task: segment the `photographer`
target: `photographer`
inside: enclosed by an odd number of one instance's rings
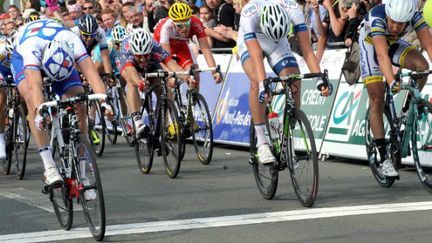
[[[352,44],[353,40],[357,40],[358,28],[361,23],[366,15],[369,7],[370,7],[369,2],[364,0],[341,0],[340,3],[341,14],[347,17],[348,22],[344,37],[345,46],[350,47]]]

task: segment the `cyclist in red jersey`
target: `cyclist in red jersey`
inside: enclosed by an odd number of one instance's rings
[[[196,36],[202,53],[209,67],[215,67],[216,64],[209,46],[202,22],[197,18],[193,16],[191,8],[186,3],[177,2],[171,6],[168,13],[169,17],[163,19],[156,25],[154,33],[154,39],[159,42],[164,49],[172,55],[176,57],[176,62],[184,69],[189,69],[192,64],[196,64],[192,56],[188,43],[194,35]],[[222,80],[219,74],[214,71],[213,73],[213,77],[217,83],[221,82]]]

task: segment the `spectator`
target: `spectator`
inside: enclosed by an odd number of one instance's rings
[[[134,7],[129,8],[129,21],[127,26],[126,29],[131,30],[131,29],[142,28],[144,27],[144,13],[139,11],[138,7],[136,6],[132,6]]]
[[[168,11],[170,7],[174,2],[175,1],[169,0],[159,0],[160,5],[156,7],[154,11],[155,13],[155,20],[157,24],[160,20],[165,18],[168,17]]]
[[[222,0],[206,0],[207,5],[213,12],[214,17],[216,25],[213,29],[209,28],[206,29],[206,34],[213,38],[213,48],[231,48],[235,46],[235,42],[233,40],[226,37],[220,33],[226,30],[226,27],[230,27],[234,30],[235,22],[235,13],[234,9],[232,5],[227,3]]]
[[[205,27],[212,28],[216,26],[216,25],[213,14],[211,10],[207,5],[204,5],[200,7],[199,12],[199,17]]]
[[[73,20],[75,24],[76,25],[77,25],[79,20],[82,15],[81,6],[77,4],[78,3],[74,0],[72,0],[67,2],[67,7],[69,14],[69,15]]]
[[[347,24],[348,16],[346,15],[342,16],[340,10],[340,4],[338,0],[323,0],[323,6],[327,9],[328,13],[325,17],[323,25],[326,30],[327,42],[343,42],[345,33],[347,28]]]
[[[20,21],[22,21],[22,19],[19,8],[15,5],[10,5],[8,11],[8,13],[12,21],[15,21],[13,22],[18,23]]]
[[[94,16],[95,16],[96,12],[95,6],[94,2],[90,0],[86,0],[83,5],[81,9],[82,9],[82,14],[90,14]]]
[[[109,8],[105,8],[107,9],[103,9],[101,13],[101,17],[104,25],[105,26],[106,36],[109,36],[111,32],[111,30],[115,25],[117,17],[115,12],[111,9]]]
[[[25,4],[25,8],[28,9],[33,9],[38,12],[41,12],[41,4],[39,0],[28,0]]]
[[[319,63],[323,55],[326,44],[326,32],[322,22],[327,14],[328,14],[326,8],[318,3],[318,0],[306,0],[305,14],[305,18],[307,26],[308,27],[312,43],[315,42],[317,43],[317,48],[316,55]]]
[[[5,25],[4,20],[0,20],[0,34],[4,36],[5,34],[4,35],[5,31]]]
[[[127,25],[130,21],[130,13],[132,8],[134,8],[134,4],[130,2],[126,2],[128,3],[124,3],[121,8],[120,23],[122,26],[126,28]]]
[[[6,23],[4,31],[4,35],[9,35],[12,31],[16,29],[16,25],[15,22],[14,22],[10,20],[10,21]]]
[[[107,3],[108,8],[109,8],[115,12],[118,13],[120,12],[122,6],[119,0],[108,0]]]
[[[145,10],[147,22],[148,28],[148,30],[152,33],[154,32],[154,28],[157,23],[155,19],[155,0],[145,0]]]

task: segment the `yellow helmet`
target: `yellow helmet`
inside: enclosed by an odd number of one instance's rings
[[[179,2],[175,3],[170,7],[168,14],[171,20],[172,19],[174,21],[178,21],[185,20],[191,18],[192,14],[192,12],[191,8],[187,4]]]

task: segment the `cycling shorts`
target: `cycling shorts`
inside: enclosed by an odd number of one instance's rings
[[[383,74],[380,68],[375,50],[373,45],[371,41],[367,41],[363,38],[359,38],[360,52],[360,58],[361,76],[364,83],[366,85],[370,83],[383,82]],[[402,40],[398,40],[389,44],[388,54],[390,58],[393,65],[399,67],[404,66],[405,58],[409,51],[417,48]]]
[[[71,75],[66,79],[60,82],[52,82],[51,85],[53,91],[60,97],[62,97],[67,91],[69,89],[76,86],[82,86],[82,83],[79,76],[78,72],[74,69]],[[22,56],[15,51],[14,51],[12,55],[12,59],[11,66],[12,74],[16,85],[19,86],[20,82],[25,79],[24,69]],[[41,69],[41,74],[43,74],[43,72]]]
[[[277,43],[271,40],[260,34],[256,34],[256,37],[263,51],[263,55],[267,58],[268,63],[275,73],[278,74],[285,68],[294,67],[298,68],[298,64],[295,57],[290,48],[290,46],[287,38],[283,39]],[[242,64],[250,57],[245,42],[240,42],[238,48],[238,53],[241,59]]]

